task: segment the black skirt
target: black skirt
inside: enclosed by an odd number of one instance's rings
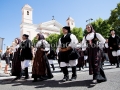
[[[104,72],[102,65],[102,63],[101,50],[98,48],[94,48],[90,47],[86,50],[88,51],[88,55],[89,69],[89,74],[92,75],[93,73],[93,79],[95,79],[99,81],[106,81],[107,79]]]
[[[12,76],[19,76],[21,73],[21,61],[19,56],[19,52],[15,52],[14,55],[12,62],[12,68],[11,73],[12,71]]]
[[[69,56],[72,51],[73,50],[68,50],[70,51],[60,52],[59,53],[59,61],[62,62],[69,63],[69,59],[70,61]]]
[[[42,50],[39,48],[38,49],[36,52],[34,61],[32,69],[32,78],[40,78],[42,76],[46,76],[46,74],[48,78],[53,78],[53,77],[50,67],[47,57],[44,51],[40,51]]]

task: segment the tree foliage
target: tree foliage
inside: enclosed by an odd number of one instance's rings
[[[33,46],[35,46],[38,41],[36,37],[34,37],[32,41]]]
[[[78,41],[81,41],[83,37],[83,32],[82,28],[76,28],[76,27],[72,29],[71,32],[77,37]]]
[[[100,18],[98,19],[91,23],[91,24],[93,27],[95,31],[96,32],[101,34],[104,38],[108,38],[111,27],[111,26],[112,25],[108,24],[108,20],[104,20]],[[85,29],[84,31],[84,35],[87,33]]]
[[[120,34],[120,3],[118,3],[115,9],[111,10],[111,14],[109,18],[108,23],[111,24],[112,28],[115,29],[116,32],[119,36]]]

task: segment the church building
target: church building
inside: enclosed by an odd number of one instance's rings
[[[35,24],[33,23],[33,19],[32,14],[33,16],[33,11],[32,7],[27,4],[22,8],[22,21],[20,25],[20,39],[22,39],[22,35],[24,34],[28,34],[29,35],[29,39],[32,40],[33,40],[33,39],[36,35],[38,33],[42,33],[45,37],[46,39],[50,34],[57,33],[55,34],[60,34],[60,29],[65,25],[62,25],[54,19],[54,16],[52,20],[45,22],[37,24]],[[71,18],[71,17],[67,17],[69,18],[66,20],[67,25],[71,27],[71,29],[75,27],[75,24],[74,19]]]

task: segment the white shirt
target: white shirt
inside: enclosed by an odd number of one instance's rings
[[[115,38],[115,35],[112,35],[113,38]]]
[[[68,46],[72,48],[75,48],[77,46],[78,42],[78,40],[74,34],[71,34],[70,37],[71,41],[69,45]],[[62,47],[61,46],[61,39],[60,37],[59,42],[58,48]],[[65,34],[64,37],[66,36]]]
[[[16,52],[16,49],[18,49],[20,45],[18,43],[18,45],[14,47],[14,51],[12,52]]]
[[[105,47],[108,48],[109,47],[107,42],[106,44],[105,42]]]
[[[42,45],[42,41],[45,46],[45,51],[49,51],[50,50],[50,46],[48,42],[45,40],[39,40],[36,45],[36,48],[40,47]]]
[[[91,33],[86,36],[86,39],[85,39],[85,35],[82,41],[82,49],[83,51],[86,50],[87,46],[87,41],[86,40],[92,40],[94,37],[95,32],[94,34],[94,32]],[[96,33],[96,36],[99,41],[104,44],[106,41],[101,34],[97,33]]]

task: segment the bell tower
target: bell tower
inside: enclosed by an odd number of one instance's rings
[[[33,39],[31,37],[32,33],[32,29],[30,28],[34,28],[31,26],[33,26],[33,22],[32,17],[33,10],[32,7],[27,4],[23,6],[25,7],[22,8],[22,21],[20,25],[20,38],[22,41],[22,35],[25,34],[29,35],[29,39]]]
[[[22,23],[27,23],[32,24],[33,23],[32,20],[32,11],[33,11],[32,7],[27,4],[22,8]]]
[[[75,23],[73,18],[72,17],[68,17],[67,21],[66,19],[67,25],[68,26],[70,26],[71,30],[75,27]]]

